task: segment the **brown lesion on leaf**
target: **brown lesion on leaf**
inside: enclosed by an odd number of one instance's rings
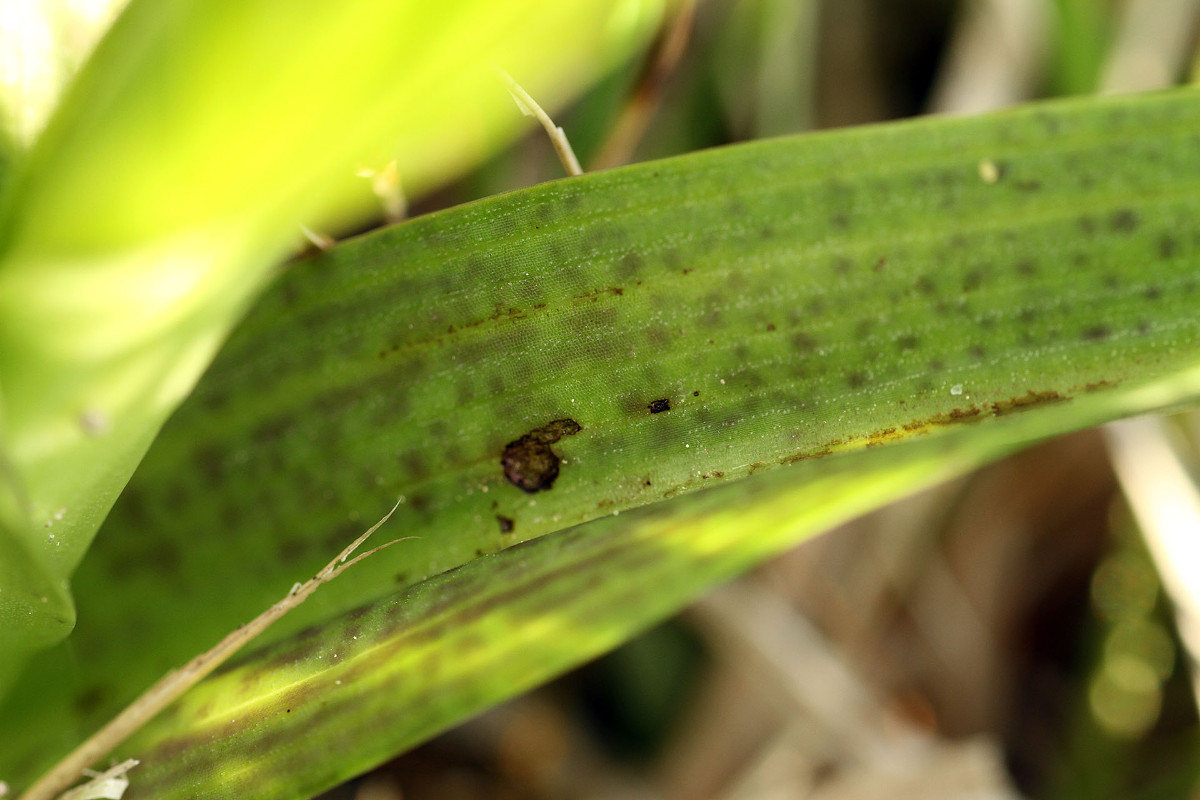
[[[833,454],[833,448],[826,446],[817,450],[800,452],[783,458],[780,463],[786,465],[790,465],[811,459],[824,457]]]
[[[897,427],[891,426],[870,434],[868,437],[868,445],[873,445],[878,444],[895,439],[903,438],[904,434],[898,431]]]
[[[528,493],[534,493],[551,488],[558,475],[562,459],[550,447],[562,438],[578,433],[582,428],[574,419],[566,418],[552,421],[507,444],[502,454],[501,461],[505,476],[509,482]]]
[[[592,303],[596,302],[605,295],[620,296],[624,295],[624,288],[619,286],[612,286],[600,287],[585,292],[574,295],[572,299],[576,305],[584,303]]]
[[[916,420],[906,423],[901,426],[904,431],[911,434],[921,432],[933,427],[941,427],[966,422],[977,422],[984,418],[986,409],[974,404],[963,407],[956,407],[947,412],[942,412],[923,419]]]
[[[500,530],[501,534],[509,534],[513,532],[515,528],[515,521],[511,518],[503,515],[497,514],[496,517]]]
[[[973,404],[964,408],[954,408],[949,413],[935,415],[931,420],[936,424],[950,424],[963,421],[974,420],[982,414],[984,410]]]
[[[669,411],[671,407],[669,398],[655,399],[648,405],[648,409],[651,414],[657,414]]]
[[[867,434],[836,438],[780,459],[779,464],[788,465],[812,459],[821,458],[856,447],[876,447],[930,432],[932,428],[979,422],[990,417],[997,417],[1042,406],[1064,402],[1072,399],[1070,392],[1080,390],[1076,387],[1064,392],[1053,390],[1028,390],[1023,394],[981,404],[970,404],[898,425],[889,426]],[[1111,388],[1117,385],[1105,379],[1082,387],[1088,392]],[[749,475],[765,465],[758,463],[750,466]]]
[[[1055,390],[1042,391],[1028,390],[1025,394],[987,403],[981,406],[973,404],[963,407],[954,408],[948,412],[936,414],[928,418],[912,421],[901,426],[907,433],[918,433],[933,427],[947,426],[967,422],[977,422],[990,416],[998,417],[1040,406],[1068,401],[1072,398]],[[1094,386],[1099,389],[1099,384],[1089,384],[1089,390]]]
[[[1038,406],[1062,402],[1071,399],[1053,390],[1036,392],[1031,390],[1024,395],[1012,397],[1002,401],[997,401],[990,404],[990,408],[993,415],[1000,416]]]

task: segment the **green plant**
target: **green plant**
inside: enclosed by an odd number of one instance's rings
[[[712,584],[839,520],[1048,435],[1193,400],[1198,385],[1195,315],[1200,97],[1194,91],[1048,105],[971,120],[935,120],[742,146],[555,182],[414,220],[276,270],[302,219],[324,228],[352,218],[364,201],[345,186],[355,162],[411,124],[417,131],[398,145],[406,187],[423,188],[450,166],[425,159],[446,132],[464,130],[462,98],[505,97],[483,64],[456,63],[484,28],[473,18],[377,22],[364,44],[358,11],[278,10],[272,2],[202,4],[132,4],[30,152],[16,156],[5,202],[0,328],[6,475],[0,585],[6,683],[29,652],[64,636],[72,621],[67,575],[82,612],[70,647],[40,654],[0,719],[0,770],[19,787],[153,680],[271,603],[403,496],[392,530],[418,537],[364,562],[266,635],[264,647],[207,681],[117,752],[143,759],[128,797],[305,796],[357,772],[461,718],[625,639]],[[522,20],[573,32],[535,74],[587,61],[578,44],[589,3],[546,19],[538,3],[497,11],[495,57],[524,52]],[[200,384],[162,431],[85,561],[83,551],[159,427],[252,299],[255,303]],[[302,105],[326,79],[315,31],[341,32],[361,60],[316,94],[328,104]],[[231,39],[261,59],[267,77],[284,61],[299,75],[237,94],[247,63],[226,51]],[[412,69],[393,96],[395,30],[408,34]],[[190,114],[163,122],[157,103],[169,88]],[[232,148],[242,156],[215,176],[206,156]],[[653,14],[622,30],[626,49]],[[312,137],[298,144],[282,135],[298,125]],[[74,687],[67,658],[86,666]],[[284,18],[297,30],[265,31]]]

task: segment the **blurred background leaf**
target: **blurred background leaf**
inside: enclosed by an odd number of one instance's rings
[[[26,146],[34,140],[51,114],[64,88],[116,16],[126,4],[127,0],[4,0],[0,5],[0,87],[0,126],[8,140]]]

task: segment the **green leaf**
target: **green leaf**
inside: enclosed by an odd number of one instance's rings
[[[410,591],[351,612],[315,631],[259,652],[199,687],[120,751],[141,760],[128,799],[245,796],[272,798],[309,796],[371,768],[457,722],[611,648],[682,607],[697,594],[813,534],[877,505],[1011,451],[1024,442],[1137,409],[1161,391],[1200,396],[1200,370],[1185,378],[1146,392],[1121,392],[1082,399],[1083,409],[1050,408],[981,428],[892,447],[850,453],[772,473],[543,537],[419,584]]]
[[[1094,92],[1100,84],[1102,70],[1109,53],[1116,9],[1086,0],[1053,0],[1051,7],[1055,15],[1054,35],[1051,45],[1048,83],[1050,90],[1057,94],[1080,94]]]
[[[3,587],[0,597],[0,618],[4,619],[11,638],[0,664],[0,683],[9,684],[28,655],[55,642],[69,633],[75,623],[75,614],[66,582],[58,579],[16,533],[7,521],[0,523],[0,583]]]
[[[420,690],[387,706],[393,671],[364,667],[359,705],[331,687],[296,725],[266,695],[311,681],[324,686],[331,655],[309,634],[284,647],[310,648],[309,659],[257,673],[242,697],[261,732],[319,750],[280,797],[343,775],[337,746],[355,747],[354,770],[520,687],[511,675],[484,680],[512,655],[510,640],[548,658],[530,682],[611,645],[703,588],[836,519],[1041,436],[1193,399],[1200,351],[1196,266],[1200,249],[1200,92],[1189,91],[1043,105],[975,119],[935,119],[732,147],[548,184],[420,219],[346,243],[325,256],[293,266],[246,321],[193,397],[164,431],[75,582],[85,613],[71,642],[72,658],[87,668],[74,688],[63,656],[42,658],[5,710],[1,733],[22,732],[1,764],[21,780],[151,681],[259,611],[320,565],[402,494],[406,500],[388,530],[422,537],[380,553],[321,591],[272,635],[277,640],[363,603],[413,587],[397,633],[385,621],[365,633],[375,643],[395,632],[414,659],[402,672]],[[251,742],[241,713],[225,723],[226,689],[199,689],[209,708],[186,704],[137,746],[148,749],[213,728]],[[606,563],[606,541],[620,542],[628,510],[723,482],[731,485],[698,512],[665,507],[641,548]],[[506,476],[504,454],[542,443],[564,460],[553,486],[531,495],[508,478],[536,472],[527,453]],[[371,706],[396,727],[377,749],[355,733]],[[494,558],[485,555],[600,516],[610,520]],[[155,791],[227,791],[198,768],[181,784]],[[532,552],[534,574],[563,577],[530,583],[506,570]],[[459,623],[420,627],[431,602]],[[553,622],[525,629],[530,609],[540,609]]]
[[[356,169],[398,161],[404,189],[417,194],[492,151],[524,124],[493,69],[502,64],[549,105],[578,89],[643,39],[662,8],[655,0],[540,2],[439,2],[228,0],[135,0],[124,11],[65,94],[54,116],[9,181],[0,210],[0,353],[5,459],[25,506],[6,529],[42,568],[0,587],[22,605],[55,593],[56,597],[165,418],[187,394],[232,326],[300,238],[300,223],[326,229],[361,219],[377,203]],[[8,614],[0,618],[0,648],[8,671],[15,651],[33,644]],[[66,632],[57,610],[40,640]]]

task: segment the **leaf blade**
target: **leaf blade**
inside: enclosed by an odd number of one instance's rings
[[[933,120],[732,148],[542,186],[439,214],[345,244],[322,259],[293,269],[246,324],[170,432],[166,432],[118,515],[106,545],[78,576],[81,593],[102,598],[73,644],[93,669],[80,693],[102,697],[92,717],[134,691],[121,681],[178,663],[275,599],[311,563],[320,564],[363,526],[346,508],[368,515],[395,491],[409,496],[395,532],[425,537],[358,565],[354,580],[335,583],[313,598],[290,631],[552,530],[788,463],[802,469],[850,449],[867,455],[900,440],[1009,430],[1009,420],[1050,421],[1039,435],[1191,398],[1192,384],[1140,395],[1137,386],[1159,376],[1189,375],[1198,358],[1193,302],[1198,248],[1195,127],[1200,94],[1187,92],[1047,105],[974,120]],[[506,481],[500,458],[506,446],[553,420],[570,417],[583,429],[553,445],[566,461],[553,489],[530,496]],[[59,729],[88,721],[61,695],[40,706],[39,719]],[[131,666],[119,658],[152,630],[162,649]],[[165,533],[150,543],[138,534],[146,529]]]

